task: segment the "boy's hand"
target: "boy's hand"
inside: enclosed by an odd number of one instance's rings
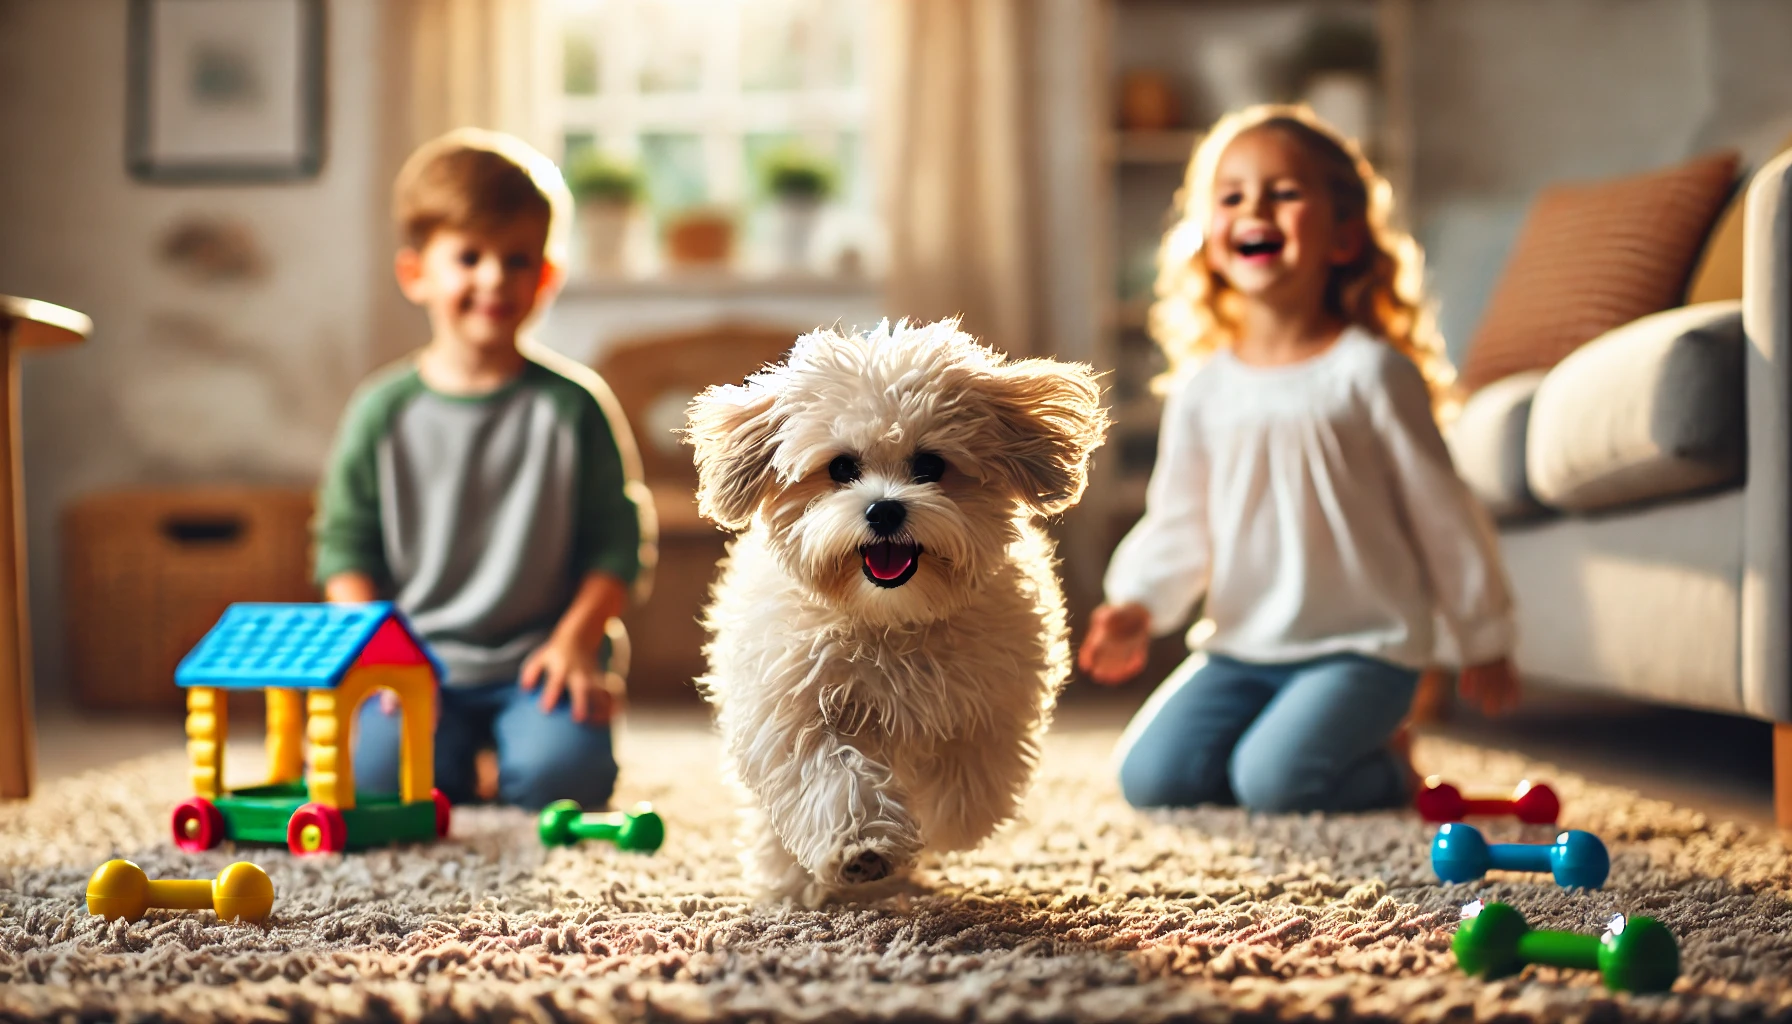
[[[519,682],[526,692],[541,685],[540,707],[544,713],[551,712],[564,692],[570,700],[574,721],[595,725],[610,723],[621,709],[623,689],[620,677],[602,670],[594,656],[573,643],[555,636],[532,653],[524,662]]]
[[[1519,702],[1521,689],[1518,677],[1507,659],[1499,660],[1465,668],[1461,674],[1458,686],[1460,695],[1484,714],[1495,715],[1506,713],[1516,708]]]
[[[378,600],[378,590],[371,576],[364,573],[351,571],[333,575],[325,582],[324,591],[326,601],[333,603],[363,603]]]
[[[1137,674],[1145,665],[1148,656],[1150,616],[1144,607],[1131,603],[1123,605],[1103,605],[1094,610],[1089,631],[1079,652],[1078,666],[1098,683],[1104,685],[1117,685]]]

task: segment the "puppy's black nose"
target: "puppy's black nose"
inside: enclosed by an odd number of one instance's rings
[[[867,507],[865,515],[868,524],[878,536],[889,536],[900,530],[906,518],[906,509],[902,501],[885,499],[874,502]]]

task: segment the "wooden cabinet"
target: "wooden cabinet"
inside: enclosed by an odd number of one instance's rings
[[[309,602],[320,598],[310,578],[309,524],[314,505],[313,492],[300,488],[221,487],[115,491],[93,494],[73,502],[63,513],[61,534],[69,676],[80,706],[91,709],[178,709],[186,705],[184,695],[174,684],[174,669],[233,602]]]

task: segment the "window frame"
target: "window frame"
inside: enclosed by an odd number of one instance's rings
[[[872,192],[869,131],[874,48],[870,43],[872,12],[869,0],[828,0],[829,5],[855,4],[857,24],[850,33],[855,81],[846,86],[765,90],[745,88],[742,81],[743,10],[759,0],[549,0],[543,74],[550,84],[542,123],[550,129],[555,154],[563,164],[570,156],[565,142],[572,133],[588,133],[598,149],[624,159],[640,161],[643,136],[659,134],[695,135],[701,147],[706,197],[702,205],[730,207],[750,216],[760,197],[746,155],[747,139],[758,134],[796,136],[838,163],[846,155],[841,139],[852,138],[851,180],[842,180],[837,202],[856,211],[869,211]],[[643,4],[672,2],[706,9],[698,89],[691,91],[653,91],[641,88]],[[567,34],[578,22],[608,17],[611,30],[596,33],[598,80],[594,94],[570,94],[565,91],[564,64]],[[830,52],[826,46],[811,46],[805,80],[821,81]]]

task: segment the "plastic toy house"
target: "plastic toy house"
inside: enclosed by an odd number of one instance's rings
[[[176,684],[187,690],[187,735],[194,797],[175,808],[172,824],[176,845],[190,851],[209,849],[226,839],[287,844],[296,855],[323,853],[445,836],[451,807],[433,783],[433,735],[440,666],[391,604],[233,604],[176,668]],[[399,795],[357,793],[353,778],[351,726],[360,703],[382,688],[396,694],[402,712]],[[269,779],[264,785],[226,791],[223,787],[223,755],[227,734],[226,691],[255,688],[266,690]],[[310,771],[306,773],[305,741],[309,741]]]

